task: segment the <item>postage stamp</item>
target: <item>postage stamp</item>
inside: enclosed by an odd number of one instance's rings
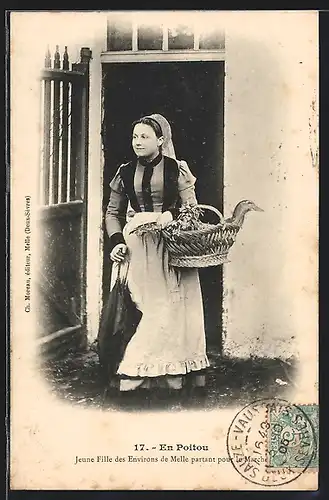
[[[239,474],[252,483],[264,486],[279,486],[292,482],[307,470],[312,471],[317,470],[318,456],[318,405],[298,406],[282,399],[270,399],[258,400],[249,404],[237,413],[229,428],[227,436],[227,451],[232,464]]]
[[[268,410],[269,435],[268,450],[268,464],[269,468],[291,467],[297,469],[306,469],[310,470],[318,468],[318,439],[319,435],[318,412],[318,405],[304,405],[298,406],[292,405],[288,407],[278,407],[274,405],[269,405]],[[314,447],[313,454],[310,460],[309,451],[312,446],[312,438],[314,441],[313,445]]]

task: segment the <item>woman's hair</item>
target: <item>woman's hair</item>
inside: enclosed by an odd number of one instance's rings
[[[155,133],[158,138],[163,136],[163,132],[161,127],[159,123],[154,119],[152,117],[146,116],[145,116],[133,122],[132,126],[132,130],[138,124],[142,124],[150,126],[153,129]]]

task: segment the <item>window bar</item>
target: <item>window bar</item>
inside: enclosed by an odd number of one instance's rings
[[[68,154],[67,161],[67,177],[66,186],[63,187],[66,188],[66,201],[70,201],[70,183],[71,161],[71,107],[72,89],[72,85],[70,82],[68,85],[68,111],[67,134],[67,156]]]
[[[80,137],[79,124],[80,123],[79,116],[81,112],[80,101],[80,90],[79,83],[71,86],[71,117],[70,124],[71,122],[70,133],[70,197],[70,201],[76,200],[76,169],[78,168],[79,160],[79,141]]]
[[[43,155],[43,201],[45,205],[49,205],[50,193],[50,178],[51,160],[50,162],[51,154],[51,90],[51,80],[44,80],[44,109],[43,126],[44,132]]]
[[[54,88],[53,115],[53,158],[52,156],[53,164],[53,195],[52,199],[54,204],[58,204],[59,184],[59,160],[60,138],[60,81],[53,81]],[[60,69],[60,59],[59,48],[57,44],[54,59],[54,69]]]
[[[85,159],[86,139],[87,141],[85,125],[86,119],[85,120],[86,110],[86,85],[79,85],[77,96],[77,104],[79,112],[76,117],[77,119],[75,127],[76,131],[78,127],[78,139],[76,147],[76,157],[75,180],[75,200],[84,200],[84,182],[86,173],[85,170]]]
[[[63,85],[64,81],[60,81],[59,104],[59,140],[58,163],[58,203],[64,202],[62,195],[62,185],[63,171],[62,167],[63,157]]]
[[[200,32],[196,24],[194,27],[194,45],[193,49],[196,51],[200,50],[199,49],[200,41]]]
[[[60,186],[61,186],[61,202],[66,202],[68,198],[67,197],[68,166],[68,148],[69,128],[68,124],[69,118],[69,83],[64,81],[62,84],[62,131],[61,135],[62,141],[62,151],[61,174],[62,174]],[[67,50],[66,46],[63,58],[63,70],[69,70],[69,64]]]
[[[163,41],[162,50],[164,51],[168,51],[168,26],[163,25]]]
[[[50,102],[50,125],[49,134],[50,138],[49,161],[49,175],[48,179],[49,187],[49,205],[53,205],[53,190],[54,192],[53,185],[53,156],[54,148],[53,150],[54,142],[53,144],[54,138],[54,120],[53,116],[54,104],[54,81],[50,80],[51,87]]]
[[[44,140],[40,144],[40,155],[39,166],[38,189],[38,203],[45,204],[44,195],[45,197],[44,190]],[[45,103],[44,98],[45,88],[45,84],[44,80],[41,80],[41,88],[40,113],[40,117],[39,115],[40,123],[41,137],[44,138],[45,134],[44,119],[44,115]]]
[[[133,52],[137,52],[138,50],[138,23],[135,21],[133,21],[132,26],[132,50]]]

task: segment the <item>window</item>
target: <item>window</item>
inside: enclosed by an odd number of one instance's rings
[[[119,15],[111,14],[108,19],[107,32],[107,52],[124,52],[151,51],[192,50],[196,51],[203,50],[224,50],[225,46],[225,36],[223,30],[216,27],[200,33],[196,32],[193,26],[181,23],[176,25],[164,26],[160,20],[157,25],[153,20],[149,22],[141,19],[140,24],[133,20],[131,14],[124,14]]]
[[[132,21],[128,18],[113,18],[109,20],[107,27],[107,47],[109,51],[125,51],[132,50]]]
[[[205,32],[200,34],[199,46],[200,50],[207,50],[224,49],[225,47],[225,35],[223,30],[221,30],[215,29],[217,30],[213,30]]]
[[[170,27],[168,31],[168,49],[194,49],[194,29],[186,25],[178,25],[175,27]]]
[[[163,27],[154,25],[142,25],[138,27],[138,50],[162,50],[163,46]]]

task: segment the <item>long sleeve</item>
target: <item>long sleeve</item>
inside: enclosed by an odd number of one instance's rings
[[[181,160],[179,163],[179,170],[178,185],[179,193],[182,205],[186,204],[195,205],[197,204],[197,201],[195,193],[195,185],[196,179],[193,175],[185,161]]]
[[[111,248],[120,243],[125,243],[122,230],[126,220],[126,214],[128,202],[128,199],[124,191],[122,180],[120,176],[120,169],[119,169],[110,184],[111,192],[105,215],[105,222],[106,228],[110,241]]]

